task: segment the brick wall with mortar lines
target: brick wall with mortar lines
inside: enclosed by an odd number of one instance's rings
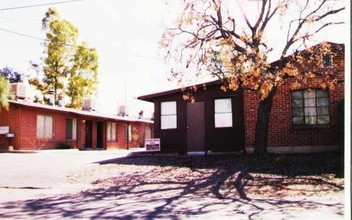
[[[130,147],[144,147],[144,143],[146,132],[148,126],[151,131],[151,135],[152,133],[152,129],[153,125],[147,125],[143,123],[137,123],[139,122],[131,124],[132,126],[132,135],[131,140],[129,144]],[[153,137],[153,135],[150,136]]]
[[[124,148],[122,147],[124,143],[123,139],[119,139],[119,133],[118,135],[119,130],[119,126],[120,122],[117,122],[117,141],[107,141],[106,138],[106,122],[111,122],[108,120],[95,120],[94,118],[80,117],[78,119],[78,137],[77,135],[78,141],[78,148],[81,149],[85,149],[85,135],[86,121],[91,121],[92,123],[92,148],[90,149],[97,149],[97,122],[102,122],[104,123],[103,130],[103,143],[104,147],[106,142],[106,148],[109,149],[120,149]]]
[[[75,141],[71,142],[66,140],[66,123],[65,119],[73,117],[67,113],[56,113],[52,111],[48,111],[29,108],[21,107],[17,105],[11,105],[9,111],[3,110],[1,113],[0,126],[10,126],[10,132],[14,133],[15,135],[12,145],[16,148],[21,145],[21,149],[40,149],[44,148],[48,149],[55,148],[58,142],[64,142],[74,145]],[[45,115],[52,116],[54,120],[54,133],[53,140],[37,140],[36,134],[37,122],[37,115]],[[7,140],[4,135],[0,135],[0,144],[1,148],[7,148],[8,144]]]
[[[13,106],[10,106],[10,109],[6,110],[7,109],[1,109],[0,111],[1,115],[0,120],[0,126],[9,126],[10,133],[14,133],[15,135],[14,139],[12,140],[11,145],[16,146],[18,146],[20,141],[19,134],[19,126],[20,128],[19,119],[19,115],[20,111],[17,107]],[[8,149],[9,144],[5,134],[1,134],[3,135],[0,135],[0,149]]]
[[[21,138],[21,149],[54,149],[57,147],[58,143],[62,143],[75,144],[75,141],[71,142],[71,141],[66,142],[66,118],[74,118],[74,115],[67,113],[51,111],[29,108],[22,108],[21,113],[21,124],[20,128]],[[37,139],[37,115],[53,116],[53,138],[50,140],[41,139]]]
[[[287,81],[287,82],[279,87],[274,97],[268,132],[268,146],[274,147],[277,146],[304,146],[327,145],[340,145],[340,130],[338,105],[344,99],[344,83],[339,83],[334,90],[329,91],[329,102],[330,124],[321,126],[311,127],[298,127],[293,126],[292,121],[291,99],[290,80]],[[254,92],[244,91],[245,124],[245,142],[246,148],[254,147],[253,146],[255,139],[255,130],[259,98]],[[339,80],[343,81],[344,75],[344,62],[343,55],[334,58],[334,63],[335,65],[333,69],[326,69],[325,71],[337,70],[339,74],[335,77]],[[304,89],[303,87],[298,89]]]
[[[117,122],[116,127],[116,133],[117,141],[107,141],[106,144],[107,149],[127,149],[126,136],[126,128],[127,124],[122,122]]]
[[[117,125],[117,142],[107,142],[107,148],[110,149],[122,149],[133,148],[144,147],[145,131],[146,127],[150,127],[149,128],[151,132],[151,137],[153,137],[153,133],[152,128],[153,128],[153,124],[148,124],[137,122],[133,122],[129,123],[132,127],[132,133],[131,131],[132,136],[128,139],[132,139],[127,144],[127,128],[128,124],[123,122],[118,122]]]
[[[141,140],[144,136],[141,135],[145,126],[148,126],[143,123],[133,122],[128,123],[121,121],[111,121],[107,120],[103,122],[105,127],[104,126],[103,138],[106,145],[106,149],[128,149],[128,147],[139,147],[144,146],[140,144],[142,140]],[[78,145],[80,149],[85,149],[85,123],[82,121],[88,120],[92,120],[92,149],[96,149],[97,141],[96,128],[97,130],[96,123],[103,120],[94,120],[90,118],[86,119],[82,118],[79,121],[79,130]],[[106,141],[106,129],[107,123],[105,122],[116,122],[116,133],[117,141]],[[132,126],[132,137],[135,137],[127,144],[127,125],[129,124]],[[150,124],[149,127],[151,127],[154,125]]]
[[[77,148],[82,149],[84,149],[85,141],[85,120],[83,118],[79,118],[77,122],[78,129],[77,136],[77,140],[78,144]]]
[[[111,142],[106,141],[106,122],[113,120],[107,120],[78,116],[76,114],[72,113],[57,111],[28,107],[16,104],[10,104],[10,108],[8,111],[4,109],[0,112],[0,126],[10,126],[10,132],[15,133],[15,137],[11,144],[17,149],[29,150],[46,149],[55,149],[59,143],[65,143],[70,145],[74,148],[85,149],[85,121],[90,120],[92,121],[92,149],[96,149],[97,143],[97,122],[104,122],[103,133],[103,142],[107,149],[127,149],[126,132],[127,122],[121,121],[112,121],[117,123],[117,141]],[[37,115],[41,115],[52,116],[54,125],[53,132],[53,139],[49,140],[37,140]],[[145,123],[131,122],[133,132],[134,140],[129,143],[130,147],[140,147],[143,141],[144,135],[141,135],[145,126],[153,127],[153,124],[145,125]],[[78,128],[76,140],[66,140],[66,119],[77,119],[77,124]],[[6,150],[8,147],[8,141],[5,135],[0,135],[0,149]]]

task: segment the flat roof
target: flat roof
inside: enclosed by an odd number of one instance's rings
[[[104,119],[119,120],[117,121],[133,122],[154,123],[152,120],[143,119],[139,119],[130,117],[126,117],[114,115],[103,113],[92,111],[87,111],[69,108],[56,106],[47,105],[43,104],[24,101],[21,101],[9,100],[9,103],[28,107],[32,108],[36,108],[55,111],[70,113],[76,114],[82,116],[99,118]]]

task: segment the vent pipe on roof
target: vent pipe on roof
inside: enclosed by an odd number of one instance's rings
[[[87,98],[83,100],[83,103],[82,110],[87,111],[96,111],[96,103],[94,99],[92,98]]]
[[[59,96],[58,99],[58,107],[64,107],[64,100],[62,96]]]
[[[54,91],[50,90],[52,91],[49,91],[49,105],[54,106],[55,102],[54,97]]]
[[[143,119],[144,117],[144,112],[142,109],[138,114],[138,119]]]
[[[35,95],[34,100],[35,103],[39,103],[42,104],[43,102],[43,96],[40,92],[40,95],[39,93]]]
[[[118,107],[118,116],[128,116],[128,109],[126,105],[122,105]]]

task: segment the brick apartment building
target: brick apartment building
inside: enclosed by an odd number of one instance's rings
[[[255,92],[239,90],[235,92],[231,91],[225,93],[220,90],[221,82],[216,81],[196,86],[200,89],[195,93],[196,103],[185,102],[182,97],[183,93],[180,88],[173,90],[142,96],[139,99],[154,103],[155,111],[154,136],[161,139],[161,152],[202,152],[206,151],[221,152],[240,151],[252,152],[254,143],[258,104],[258,96]],[[315,152],[331,151],[338,150],[342,143],[341,133],[342,127],[341,123],[342,114],[339,108],[344,98],[344,49],[337,56],[331,57],[325,65],[315,71],[333,74],[333,80],[339,81],[334,90],[323,89],[319,84],[320,77],[310,80],[316,80],[316,86],[309,89],[302,86],[293,90],[289,87],[293,81],[287,81],[279,87],[274,97],[270,119],[268,134],[268,151],[276,153]],[[343,44],[328,43],[334,48],[344,48]],[[311,70],[308,64],[301,71]]]
[[[148,120],[130,118],[103,114],[92,111],[88,111],[78,110],[23,101],[9,101],[9,110],[0,110],[0,127],[3,131],[8,130],[0,134],[0,149],[7,149],[9,145],[9,141],[6,134],[8,132],[15,135],[11,140],[11,144],[15,149],[28,150],[54,149],[66,146],[79,149],[126,149],[143,146],[145,138],[150,138],[153,134],[153,122]]]

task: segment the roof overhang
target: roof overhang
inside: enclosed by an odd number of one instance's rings
[[[190,88],[197,87],[197,88],[204,87],[212,86],[216,85],[220,85],[223,83],[219,80],[214,80],[216,81],[211,81],[203,83],[195,84],[196,85],[191,85],[176,89],[169,90],[151,94],[141,96],[137,97],[137,99],[145,101],[152,102],[154,101],[154,99],[165,96],[172,95],[176,94],[181,93],[186,90]]]
[[[37,103],[33,103],[24,101],[19,101],[9,100],[9,105],[13,104],[30,108],[42,109],[45,110],[56,111],[64,113],[68,113],[75,114],[82,117],[87,117],[99,119],[104,120],[111,120],[129,122],[135,122],[150,123],[154,123],[153,121],[144,119],[140,119],[128,117],[124,117],[112,115],[107,114],[98,112],[90,111],[86,111],[69,108],[54,106],[46,105]]]

